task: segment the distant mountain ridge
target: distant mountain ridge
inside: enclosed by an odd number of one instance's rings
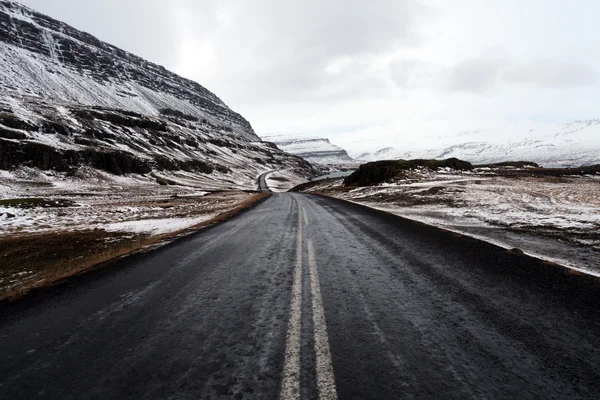
[[[23,166],[71,172],[84,165],[114,173],[162,173],[175,183],[177,175],[189,182],[192,178],[207,182],[217,182],[232,187],[253,187],[260,172],[275,169],[297,170],[300,175],[308,176],[313,173],[311,166],[301,158],[292,156],[261,140],[254,132],[249,122],[231,109],[214,94],[199,84],[179,76],[159,66],[13,1],[0,0],[0,169],[11,169]]]
[[[476,164],[484,164],[518,160],[531,161],[546,167],[578,167],[584,165],[594,165],[600,163],[600,119],[579,121],[557,126],[551,130],[540,131],[532,129],[522,135],[523,139],[491,142],[463,137],[455,139],[456,143],[437,145],[435,140],[430,141],[432,147],[426,148],[422,145],[411,144],[387,146],[367,151],[355,151],[354,158],[364,161],[372,161],[388,159],[412,159],[416,158],[437,159],[444,159],[452,157],[466,160]]]
[[[264,139],[274,143],[282,150],[300,157],[313,164],[341,164],[355,162],[348,154],[347,151],[338,146],[333,144],[327,138],[297,138],[284,135],[266,135]]]

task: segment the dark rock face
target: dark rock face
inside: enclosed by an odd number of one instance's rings
[[[345,186],[364,186],[380,183],[395,177],[398,171],[398,166],[396,161],[379,161],[361,165],[358,170],[357,170],[349,176],[345,178],[344,183]]]
[[[177,171],[196,172],[210,174],[216,169],[226,173],[230,169],[220,166],[214,166],[198,160],[179,161],[167,158],[163,156],[157,156],[153,159],[143,159],[126,152],[108,151],[101,151],[92,149],[72,150],[60,150],[50,146],[31,141],[14,142],[0,139],[0,169],[9,170],[21,165],[46,170],[55,170],[61,172],[67,172],[75,167],[88,166],[117,175],[130,174],[146,174],[155,169],[161,171]]]
[[[88,166],[117,175],[121,175],[129,173],[142,174],[148,173],[152,170],[150,162],[143,160],[124,152],[106,152],[89,149],[79,151],[73,150],[61,150],[39,143],[26,141],[18,142],[0,140],[0,169],[11,169],[20,165],[38,168],[44,170],[55,170],[61,172],[67,172],[76,166]]]
[[[70,122],[56,115],[47,115],[36,126],[20,120],[16,117],[7,118],[8,124],[0,118],[0,169],[8,170],[23,166],[66,172],[83,166],[87,166],[118,175],[129,174],[146,174],[152,171],[181,171],[205,174],[210,174],[216,171],[223,174],[231,173],[234,168],[250,169],[252,164],[273,169],[290,166],[308,175],[312,174],[312,166],[300,158],[286,154],[268,144],[248,142],[240,137],[219,138],[199,120],[183,128],[181,118],[186,121],[188,116],[153,118],[121,110],[111,110],[78,106],[69,108]],[[14,129],[14,125],[28,130]],[[32,108],[44,106],[36,103]],[[40,143],[40,137],[44,139],[44,143]],[[227,155],[235,154],[235,158]]]

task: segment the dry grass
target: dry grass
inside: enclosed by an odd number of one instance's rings
[[[141,251],[145,251],[175,238],[190,234],[210,225],[226,220],[269,196],[269,193],[258,193],[248,197],[234,208],[200,224],[172,233],[157,235],[145,235],[117,232],[108,232],[103,230],[59,231],[39,234],[0,236],[0,300],[8,299],[13,300],[20,298],[32,289],[50,286],[63,279],[78,274],[112,260]]]

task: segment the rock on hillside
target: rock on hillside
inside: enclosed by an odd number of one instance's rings
[[[400,172],[418,168],[426,168],[432,170],[436,170],[443,168],[465,171],[472,170],[473,166],[471,163],[454,158],[450,158],[445,160],[427,160],[423,159],[407,160],[388,160],[371,162],[362,165],[350,175],[344,179],[343,186],[367,186],[381,183],[397,176]]]

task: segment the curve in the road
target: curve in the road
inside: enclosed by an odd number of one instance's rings
[[[268,175],[275,172],[277,170],[272,170],[261,174],[258,180],[259,186],[258,190],[262,192],[272,192],[270,188],[268,186],[266,179]]]

